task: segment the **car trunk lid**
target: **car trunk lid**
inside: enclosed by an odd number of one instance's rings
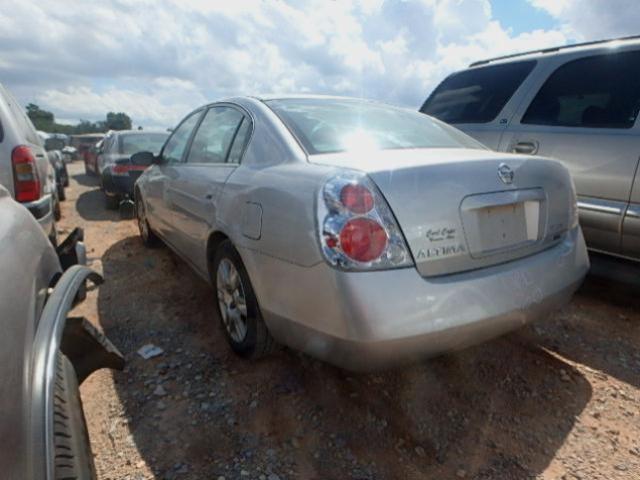
[[[544,159],[501,154],[485,150],[455,149],[424,149],[420,150],[396,150],[354,155],[344,154],[324,155],[311,161],[365,170],[377,185],[394,213],[421,275],[432,276],[448,274],[490,266],[533,254],[558,242],[571,223],[572,184],[567,171],[558,162]]]

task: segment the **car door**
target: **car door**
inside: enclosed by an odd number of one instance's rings
[[[189,115],[181,122],[168,139],[159,155],[158,163],[151,166],[145,174],[145,181],[144,194],[146,209],[146,214],[151,226],[166,242],[175,247],[177,234],[174,220],[172,214],[172,206],[173,198],[170,183],[179,173],[178,167],[185,158],[189,142],[204,110],[200,109]]]
[[[610,52],[600,54],[593,54],[565,61],[562,56],[552,60],[556,63],[549,77],[541,80],[507,129],[500,144],[500,150],[528,154],[537,154],[555,158],[563,162],[570,170],[576,186],[579,204],[580,220],[589,248],[620,255],[623,218],[630,198],[633,180],[640,154],[639,126],[636,121],[640,104],[640,51]]]
[[[203,273],[207,272],[206,255],[206,244],[209,233],[216,222],[216,202],[228,177],[238,165],[239,159],[238,148],[234,145],[242,145],[250,126],[250,120],[240,109],[230,105],[214,105],[208,109],[191,141],[186,161],[179,166],[179,173],[170,181],[173,198],[173,217],[176,223],[176,228],[180,233],[178,247],[186,258]],[[237,137],[239,143],[233,143]]]
[[[450,75],[437,87],[421,107],[420,111],[453,125],[492,149],[497,149],[503,133],[521,98],[522,92],[527,91],[531,82],[531,73],[536,66],[536,61],[526,60],[501,64],[475,67]]]
[[[636,171],[629,204],[625,213],[622,231],[622,254],[635,259],[640,260],[640,176],[637,170]]]

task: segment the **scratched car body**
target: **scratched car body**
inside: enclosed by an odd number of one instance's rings
[[[216,289],[218,310],[231,347],[244,356],[257,357],[272,349],[273,339],[327,361],[353,370],[373,370],[471,345],[512,330],[566,303],[590,267],[577,217],[575,192],[567,169],[554,160],[492,152],[459,131],[432,118],[404,109],[363,100],[334,97],[295,96],[289,97],[236,98],[205,106],[188,115],[172,134],[158,156],[143,152],[133,156],[131,162],[151,165],[138,180],[135,191],[138,222],[143,241],[149,245],[161,238]]]

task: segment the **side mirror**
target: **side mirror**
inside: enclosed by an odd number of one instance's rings
[[[130,157],[132,165],[147,166],[158,162],[155,156],[152,152],[145,151],[141,152],[137,152]]]

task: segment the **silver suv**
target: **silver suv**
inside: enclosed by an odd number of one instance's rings
[[[123,369],[124,359],[117,349],[89,321],[70,312],[73,306],[86,297],[86,280],[98,285],[103,279],[83,264],[86,258],[82,231],[76,228],[55,251],[36,222],[26,209],[10,198],[8,191],[0,185],[0,307],[0,377],[3,383],[0,392],[0,436],[8,447],[0,449],[1,478],[10,480],[25,479],[95,479],[95,471],[78,386],[94,371],[100,368]]]
[[[640,177],[637,173],[640,154],[640,123],[637,119],[640,108],[640,36],[547,49],[476,62],[466,70],[452,74],[438,86],[421,107],[421,111],[453,125],[495,150],[553,157],[562,161],[569,169],[573,177],[578,195],[580,220],[588,247],[592,250],[640,260]]]
[[[14,199],[21,203],[31,212],[55,246],[57,240],[54,219],[54,208],[57,202],[57,197],[54,171],[50,164],[44,147],[33,125],[23,109],[9,91],[0,84],[0,184],[6,188]]]

